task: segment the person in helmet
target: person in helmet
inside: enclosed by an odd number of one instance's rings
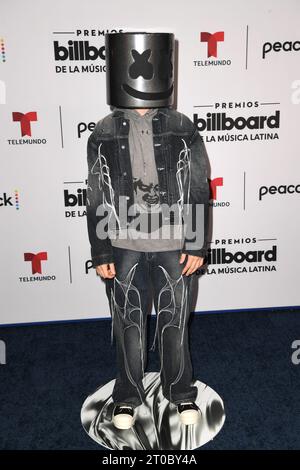
[[[118,429],[128,429],[133,425],[139,405],[144,402],[145,394],[143,383],[147,353],[146,339],[148,310],[153,300],[156,313],[156,326],[153,348],[157,339],[160,357],[160,377],[163,396],[176,406],[182,423],[193,424],[199,420],[199,409],[196,403],[197,388],[194,384],[192,366],[188,341],[188,324],[191,305],[191,295],[197,270],[203,265],[207,254],[209,187],[207,176],[208,166],[206,149],[196,126],[187,116],[173,108],[175,88],[174,73],[174,35],[169,33],[128,32],[105,34],[107,102],[114,110],[98,121],[88,140],[87,150],[88,168],[87,201],[87,221],[93,267],[105,282],[112,319],[112,336],[116,342],[118,372],[112,396],[114,401],[113,422]]]

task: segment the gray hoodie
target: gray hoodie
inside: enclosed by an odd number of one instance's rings
[[[124,112],[124,117],[130,119],[129,133],[128,137],[134,187],[134,191],[136,214],[138,218],[128,229],[126,233],[126,238],[118,239],[111,239],[112,245],[122,248],[126,248],[139,251],[168,251],[182,248],[183,244],[183,239],[182,226],[175,226],[171,227],[165,223],[162,223],[162,216],[159,201],[159,193],[158,178],[154,154],[152,124],[152,118],[157,112],[158,108],[150,108],[144,115],[140,115],[135,109],[123,108],[115,108]]]

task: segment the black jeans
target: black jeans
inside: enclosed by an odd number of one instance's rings
[[[180,274],[186,261],[179,265],[181,250],[158,252],[141,252],[117,247],[113,247],[116,272],[114,279],[106,279],[106,291],[109,301],[112,318],[112,335],[115,336],[118,372],[112,396],[114,403],[121,405],[130,405],[134,408],[144,402],[145,394],[142,380],[144,375],[147,354],[146,337],[147,311],[152,298],[151,287],[153,291],[153,297],[156,314],[156,327],[154,341],[158,340],[161,367],[160,372],[162,391],[165,398],[175,404],[185,401],[195,401],[197,394],[197,389],[193,384],[193,374],[188,341],[188,323],[190,311],[190,291],[195,278],[194,274],[188,276]]]

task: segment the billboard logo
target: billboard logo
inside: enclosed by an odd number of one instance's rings
[[[77,187],[72,190],[64,189],[64,205],[66,209],[65,212],[65,217],[70,219],[78,217],[85,217],[86,215],[87,192],[86,187],[79,188]],[[66,182],[65,184],[74,184]],[[87,180],[85,184],[87,186]]]
[[[104,61],[105,59],[105,46],[98,47],[90,45],[88,41],[75,41],[69,40],[67,46],[60,45],[58,41],[54,41],[54,57],[56,61],[64,61],[68,60],[73,61],[94,61],[100,59]]]

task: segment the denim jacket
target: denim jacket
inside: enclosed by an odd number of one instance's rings
[[[207,253],[208,220],[210,192],[207,176],[208,161],[206,149],[203,141],[196,126],[186,115],[168,107],[159,108],[157,113],[152,119],[154,154],[158,177],[160,205],[164,208],[177,207],[181,215],[186,213],[184,207],[188,207],[190,217],[185,218],[187,228],[192,228],[199,214],[195,207],[201,205],[201,244],[198,237],[195,241],[190,237],[185,238],[182,252],[198,256],[205,257]],[[114,262],[112,246],[109,236],[110,232],[107,223],[105,230],[106,236],[98,236],[100,223],[109,212],[120,222],[119,218],[121,209],[119,202],[119,196],[123,196],[130,206],[134,204],[134,193],[128,139],[130,121],[124,117],[123,111],[115,110],[99,121],[88,138],[87,149],[88,176],[87,181],[86,212],[88,233],[91,249],[92,266]],[[174,223],[174,214],[163,209],[164,217],[170,224]],[[128,225],[133,216],[127,212],[125,221],[121,222],[121,226]],[[105,209],[105,216],[103,210],[96,213],[99,208]]]

